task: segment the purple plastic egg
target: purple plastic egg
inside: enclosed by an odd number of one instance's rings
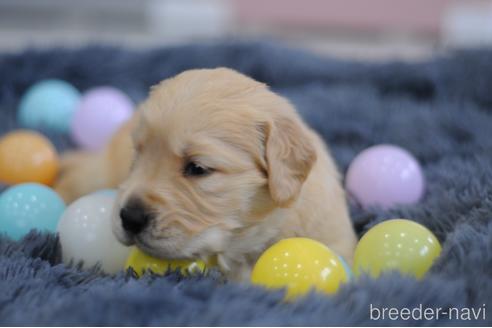
[[[420,165],[414,156],[403,148],[397,146],[384,144],[374,146],[367,149],[358,154],[349,166],[346,176],[346,187],[347,191],[358,203],[364,207],[373,206],[378,206],[386,209],[398,204],[410,204],[418,202],[423,195],[425,182],[423,173]]]
[[[97,87],[88,91],[83,95],[79,105],[73,116],[71,127],[71,133],[72,137],[77,144],[83,148],[90,150],[98,150],[102,149],[119,127],[124,123],[132,116],[134,105],[130,98],[118,89],[111,87]]]

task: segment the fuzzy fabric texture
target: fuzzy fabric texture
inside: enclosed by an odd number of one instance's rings
[[[229,66],[266,83],[292,101],[308,123],[318,131],[329,144],[342,173],[358,152],[374,144],[389,143],[400,145],[415,154],[423,165],[427,183],[425,198],[419,204],[398,207],[385,211],[377,209],[363,210],[352,204],[351,209],[354,224],[359,234],[383,220],[401,216],[422,223],[433,231],[443,244],[443,253],[424,280],[418,281],[392,273],[377,279],[362,278],[343,287],[337,295],[330,297],[314,293],[293,303],[282,303],[282,294],[243,284],[223,283],[216,276],[184,278],[172,273],[164,277],[147,276],[137,281],[129,275],[106,276],[97,270],[84,271],[61,264],[59,243],[54,235],[31,233],[18,243],[0,236],[0,324],[9,325],[343,325],[492,325],[492,105],[492,50],[456,52],[419,63],[364,63],[323,58],[274,44],[253,42],[190,45],[143,51],[132,51],[111,47],[93,46],[76,50],[57,49],[0,55],[0,132],[4,133],[16,127],[15,114],[19,99],[28,86],[44,78],[58,78],[67,80],[83,91],[98,85],[112,85],[125,91],[137,102],[144,98],[150,86],[164,79],[189,68]],[[430,320],[370,320],[370,304],[380,307],[417,308],[485,308],[485,319],[471,320],[465,315],[457,319],[444,316]],[[60,151],[73,146],[68,136],[47,133]]]

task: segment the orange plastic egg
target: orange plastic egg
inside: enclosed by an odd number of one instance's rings
[[[22,130],[17,130],[6,135],[0,139],[0,182],[7,184],[15,184],[27,182],[35,182],[47,185],[51,185],[55,179],[59,166],[58,155],[52,143],[44,136],[34,131]]]

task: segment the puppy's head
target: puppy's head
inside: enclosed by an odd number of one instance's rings
[[[135,244],[152,255],[165,258],[187,258],[204,257],[225,251],[244,230],[257,224],[276,208],[289,206],[298,196],[316,158],[316,154],[305,127],[287,101],[270,91],[266,86],[232,70],[222,68],[187,71],[154,87],[139,111],[139,121],[133,135],[135,154],[129,178],[122,184],[113,221],[114,232],[120,241],[128,245]]]

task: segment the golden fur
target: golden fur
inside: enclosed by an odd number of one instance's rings
[[[220,68],[186,71],[153,87],[148,98],[133,117],[114,137],[103,152],[97,154],[83,153],[67,154],[56,188],[67,201],[101,188],[120,187],[113,219],[114,233],[121,242],[128,245],[135,244],[155,256],[167,258],[217,258],[220,268],[232,280],[248,280],[251,268],[258,256],[272,243],[286,237],[301,236],[315,239],[325,244],[350,261],[356,241],[336,167],[322,141],[300,118],[288,101],[272,92],[264,85],[230,69]],[[155,216],[148,227],[136,236],[129,236],[122,227],[118,212],[129,198],[137,195]],[[185,176],[182,168],[190,161],[214,170],[207,176]]]

